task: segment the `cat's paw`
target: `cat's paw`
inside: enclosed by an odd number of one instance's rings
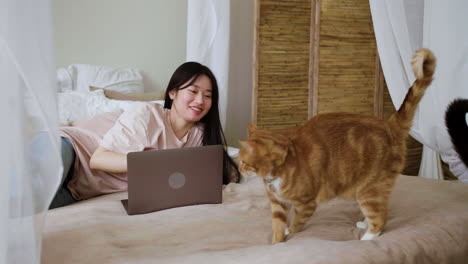
[[[368,231],[362,236],[361,240],[372,240],[376,238],[380,235],[380,232],[373,234],[375,233],[371,233]]]
[[[280,235],[276,237],[277,236],[273,236],[272,244],[274,245],[275,244],[279,243],[284,242],[286,241],[286,237],[290,234],[290,232],[288,228],[285,228],[284,231],[284,235],[282,236]]]
[[[359,221],[357,222],[356,223],[356,227],[362,229],[367,229],[367,225],[366,221]]]
[[[297,233],[298,231],[296,227],[292,226],[290,226],[288,230],[289,230],[290,233]]]
[[[278,228],[273,232],[272,243],[273,244],[281,243],[282,242],[286,241],[286,237],[289,233],[289,232],[288,228],[282,229],[283,228]]]
[[[302,226],[296,225],[294,225],[294,224],[289,227],[289,232],[292,233],[296,233],[301,231],[302,230]]]
[[[285,236],[277,236],[279,237],[273,236],[272,243],[273,245],[278,243],[285,242],[286,238],[285,240]]]

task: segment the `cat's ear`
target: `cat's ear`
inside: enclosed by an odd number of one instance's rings
[[[248,140],[239,140],[241,147],[245,149],[249,152],[253,151],[252,150],[252,147],[250,141]]]
[[[250,137],[252,133],[256,131],[257,129],[256,125],[255,125],[251,123],[249,123],[248,126],[248,136]]]

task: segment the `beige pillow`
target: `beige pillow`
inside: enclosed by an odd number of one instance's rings
[[[125,94],[120,92],[92,86],[89,86],[89,90],[92,91],[98,90],[100,89],[104,90],[104,94],[107,98],[115,100],[136,101],[149,101],[164,100],[164,92],[156,92],[134,93],[125,93]]]

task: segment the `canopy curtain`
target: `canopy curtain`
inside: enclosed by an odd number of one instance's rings
[[[414,78],[410,63],[414,51],[423,47],[431,49],[437,58],[437,66],[433,83],[428,89],[419,106],[410,133],[413,137],[423,144],[423,155],[419,175],[428,178],[443,179],[439,156],[448,164],[453,174],[463,181],[468,181],[468,171],[455,152],[446,129],[444,118],[447,106],[455,98],[468,98],[468,35],[466,31],[468,24],[468,0],[455,0],[447,2],[435,0],[370,0],[370,5],[379,55],[387,84],[393,103],[398,110]]]
[[[49,0],[0,0],[0,85],[2,93],[0,97],[0,119],[2,126],[0,133],[0,244],[0,263],[40,263],[42,229],[44,218],[59,182],[62,169],[60,153],[55,96],[55,87],[51,4]]]
[[[187,34],[186,57],[187,61],[196,61],[205,65],[212,70],[217,79],[219,90],[219,107],[221,123],[224,128],[226,124],[227,88],[228,90],[229,62],[230,10],[230,0],[188,0],[187,29]]]

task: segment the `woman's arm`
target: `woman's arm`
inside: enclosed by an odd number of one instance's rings
[[[127,173],[127,155],[114,152],[100,146],[92,155],[90,161],[90,168],[107,172],[114,173]]]

